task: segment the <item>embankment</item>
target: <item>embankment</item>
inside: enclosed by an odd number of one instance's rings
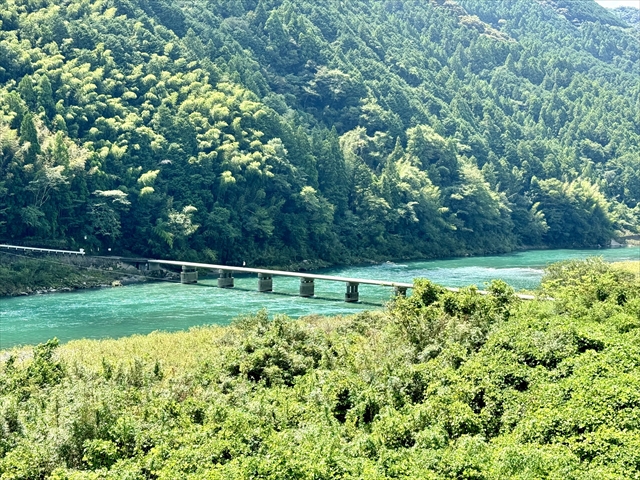
[[[18,255],[0,252],[0,296],[13,296],[70,291],[80,289],[116,286],[150,280],[155,277],[149,275],[144,275],[135,268],[119,262],[106,259],[88,257],[38,256]],[[166,277],[171,272],[154,272],[154,276],[160,275]]]

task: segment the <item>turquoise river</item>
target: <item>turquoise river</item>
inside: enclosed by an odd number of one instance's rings
[[[380,308],[393,295],[390,288],[360,285],[360,303],[348,304],[343,301],[345,287],[343,283],[316,281],[316,298],[301,298],[297,296],[299,282],[297,278],[274,277],[274,293],[258,293],[256,277],[236,277],[236,288],[229,290],[216,288],[216,277],[204,278],[196,285],[183,285],[166,282],[145,283],[118,288],[110,288],[0,299],[0,350],[19,345],[40,343],[55,336],[62,342],[80,338],[114,338],[136,334],[144,334],[157,330],[174,331],[205,324],[228,324],[233,318],[265,308],[271,314],[284,313],[294,318],[311,314],[333,315],[348,314],[365,309]],[[456,287],[474,284],[481,288],[492,279],[501,278],[518,290],[536,288],[539,284],[544,266],[559,260],[600,256],[607,261],[640,260],[640,247],[601,250],[535,250],[497,256],[476,257],[332,268],[317,273],[349,277],[410,282],[415,278],[427,278],[442,285]]]

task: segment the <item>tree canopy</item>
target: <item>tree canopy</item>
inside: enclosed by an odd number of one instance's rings
[[[279,265],[309,259],[334,263],[366,258],[433,256],[506,251],[521,245],[602,246],[617,232],[639,225],[640,47],[636,32],[623,20],[591,1],[530,2],[525,0],[421,2],[361,1],[197,0],[188,4],[144,0],[64,1],[0,0],[0,240],[81,248],[227,262]]]

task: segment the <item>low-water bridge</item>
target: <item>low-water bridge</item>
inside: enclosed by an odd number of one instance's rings
[[[406,295],[406,291],[414,286],[409,283],[325,275],[307,272],[296,272],[247,267],[219,265],[203,263],[163,260],[148,260],[148,269],[155,269],[162,265],[180,266],[182,268],[181,277],[181,283],[195,283],[198,279],[198,269],[211,270],[219,275],[217,285],[221,288],[234,288],[234,273],[258,274],[258,292],[269,292],[273,290],[273,276],[296,277],[300,279],[299,296],[304,297],[311,297],[315,295],[315,280],[341,282],[346,283],[345,302],[359,302],[359,293],[358,288],[360,284],[384,286],[394,288],[397,295]]]
[[[234,273],[258,274],[258,292],[271,292],[273,288],[273,276],[296,277],[300,279],[299,296],[304,297],[311,297],[315,295],[315,280],[341,282],[346,283],[345,302],[359,302],[359,285],[376,285],[386,287],[392,287],[397,295],[405,296],[408,289],[413,288],[413,283],[408,283],[369,279],[344,277],[318,274],[309,272],[296,272],[256,268],[181,261],[107,256],[95,257],[98,258],[115,260],[132,265],[142,271],[151,271],[160,269],[162,265],[181,267],[181,283],[186,284],[198,283],[198,269],[208,270],[218,274],[217,286],[221,288],[234,288]],[[0,248],[4,248],[31,252],[61,255],[85,255],[84,251],[79,252],[7,245],[0,244]],[[536,296],[523,294],[516,295],[523,300],[533,300]],[[459,288],[445,287],[448,291],[459,292]],[[478,290],[479,294],[486,295],[488,291]]]

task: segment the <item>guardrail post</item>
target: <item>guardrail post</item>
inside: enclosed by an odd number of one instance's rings
[[[261,292],[268,292],[272,291],[272,276],[271,274],[259,273],[258,276],[258,291]]]
[[[315,295],[314,291],[314,287],[315,287],[313,278],[300,278],[300,297],[311,297]]]
[[[347,282],[346,286],[345,301],[351,303],[359,301],[359,295],[358,288],[359,284],[354,282]]]
[[[219,276],[217,283],[218,288],[234,288],[234,281],[233,272],[221,269],[218,270]]]
[[[197,283],[198,277],[197,270],[193,267],[189,267],[183,265],[181,275],[181,284],[188,284]]]

